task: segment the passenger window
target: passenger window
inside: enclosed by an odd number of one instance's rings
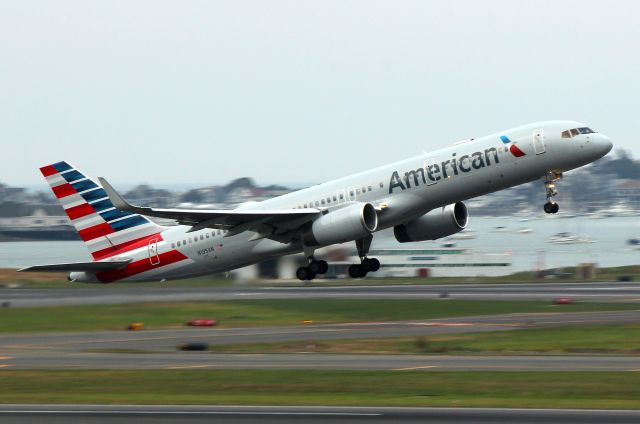
[[[334,202],[337,201],[337,198],[334,194],[333,199]]]
[[[350,196],[354,196],[354,193],[351,189],[350,194]]]
[[[340,200],[343,200],[344,199],[344,195],[342,194],[339,195]]]
[[[562,132],[562,138],[571,138],[571,135],[569,130],[567,130]]]
[[[329,197],[326,199],[328,204],[329,203],[331,202],[331,198]]]
[[[380,188],[383,188],[384,186],[383,182],[380,182],[379,184]]]
[[[317,201],[315,201],[315,206],[318,207],[319,206],[319,202]]]
[[[571,129],[570,132],[572,137],[575,136],[579,135],[579,133],[578,129]]]
[[[205,239],[204,238],[202,234],[201,233],[200,238],[201,241]]]
[[[360,194],[360,189],[358,189],[360,188],[356,189],[356,193],[359,194]]]
[[[324,205],[325,204],[325,200],[323,199],[321,199],[321,204]]]
[[[368,186],[368,191],[372,191],[372,186]]]
[[[184,240],[183,241],[183,245],[186,245],[187,243],[186,239]]]
[[[175,243],[172,243],[171,246],[172,249],[176,248],[175,247]]]
[[[209,233],[206,233],[205,235],[208,240],[209,236],[210,238]]]

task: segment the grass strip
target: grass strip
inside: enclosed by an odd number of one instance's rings
[[[302,370],[184,370],[127,371],[0,371],[0,403],[83,403],[106,404],[175,404],[344,405],[401,406],[594,408],[636,409],[640,407],[640,374],[632,372],[450,372],[428,371],[324,371]]]
[[[24,308],[0,308],[0,332],[90,331],[123,329],[130,322],[144,322],[147,328],[167,328],[181,326],[187,321],[196,318],[215,318],[225,327],[291,325],[298,325],[304,320],[311,320],[316,323],[413,320],[463,316],[516,313],[608,311],[640,309],[640,305],[632,303],[579,303],[557,306],[538,301],[496,301],[441,299],[298,299],[294,301],[283,299],[256,299],[227,301],[129,304]]]

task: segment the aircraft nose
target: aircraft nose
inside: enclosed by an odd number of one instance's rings
[[[603,134],[597,134],[597,137],[594,137],[593,144],[594,147],[597,151],[600,157],[604,156],[611,151],[613,145],[611,141],[608,137]]]

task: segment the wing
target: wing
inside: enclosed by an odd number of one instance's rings
[[[52,264],[31,266],[17,270],[19,272],[43,272],[50,271],[52,272],[57,271],[80,272],[96,272],[124,268],[132,260],[126,260],[124,261],[87,262],[69,263]]]
[[[243,209],[225,210],[165,209],[134,206],[125,201],[104,178],[99,178],[100,182],[114,206],[119,210],[149,216],[176,220],[179,224],[191,226],[190,232],[207,228],[228,230],[227,237],[249,230],[257,232],[253,239],[266,237],[281,241],[287,238],[282,235],[297,228],[323,214],[321,210],[312,208],[302,209],[267,210],[249,210]]]

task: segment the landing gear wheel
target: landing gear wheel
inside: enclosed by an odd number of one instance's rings
[[[366,271],[364,271],[362,266],[358,264],[353,264],[355,265],[350,265],[348,269],[348,273],[351,278],[361,278],[365,276],[366,275]]]
[[[371,261],[371,271],[374,272],[378,271],[380,268],[380,261],[376,258],[372,258],[368,259]]]
[[[321,273],[320,271],[321,267],[318,261],[313,260],[315,261],[310,262],[309,267],[308,265],[309,270],[315,274],[319,274]]]
[[[544,204],[544,209],[545,213],[550,214],[556,214],[559,210],[559,206],[557,203],[553,202],[548,202]]]
[[[311,271],[312,273],[317,274],[325,274],[328,270],[328,264],[326,261],[322,260],[318,261],[314,260],[312,260],[309,265],[308,267]]]
[[[362,269],[366,272],[373,271],[373,264],[371,259],[365,257],[362,261],[361,264]]]
[[[362,269],[366,271],[367,272],[373,272],[378,271],[380,267],[380,263],[378,259],[374,258],[370,258],[364,257],[366,258],[363,258],[361,263]]]
[[[319,270],[318,274],[325,274],[328,272],[328,268],[329,266],[327,262],[323,260],[318,261],[318,262],[320,265],[320,272]]]
[[[310,267],[299,267],[296,272],[296,276],[299,280],[304,281],[308,281],[313,279],[316,275],[315,273],[311,271]]]

